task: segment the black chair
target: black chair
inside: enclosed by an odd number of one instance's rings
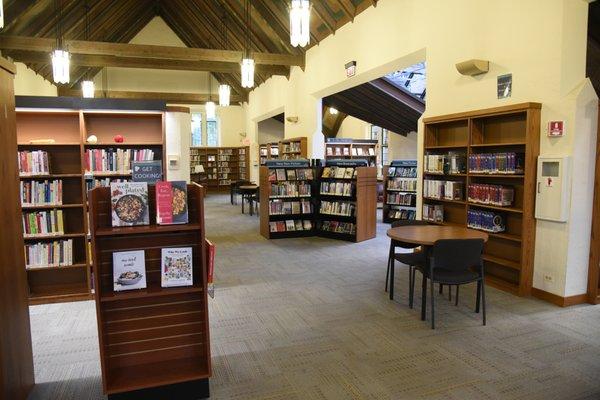
[[[233,204],[237,204],[237,197],[240,193],[239,186],[251,184],[251,182],[247,180],[237,180],[239,181],[232,182],[230,185],[230,202],[233,206]]]
[[[419,265],[415,267],[423,274],[422,287],[422,320],[425,320],[426,304],[427,278],[430,282],[431,320],[431,327],[435,330],[435,308],[434,283],[457,287],[455,306],[458,302],[458,289],[460,285],[477,282],[477,294],[475,312],[479,313],[481,303],[483,318],[483,325],[486,325],[485,277],[482,256],[484,244],[483,239],[448,239],[436,241],[434,245],[429,252],[429,266]],[[414,293],[414,287],[410,291],[411,297]],[[410,284],[414,286],[414,277]]]
[[[395,250],[398,247],[405,249],[416,249],[419,245],[392,240],[391,239],[386,276],[385,290],[387,291],[389,286],[390,299],[393,300],[394,288],[395,260],[409,266],[409,290],[413,290],[413,286],[412,282],[414,278],[414,267],[418,265],[424,265],[425,261],[423,254],[420,250],[415,250],[412,252],[400,253],[396,253]],[[428,225],[427,221],[419,220],[399,220],[392,223],[390,227],[394,228],[404,226]],[[412,295],[409,292],[409,308],[413,307]]]

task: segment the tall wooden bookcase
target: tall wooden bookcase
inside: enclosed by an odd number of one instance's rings
[[[307,137],[299,137],[295,138],[291,138],[282,140],[279,143],[279,154],[280,158],[285,160],[294,159],[307,159],[308,155],[307,150]]]
[[[243,146],[241,147],[194,147],[190,148],[190,171],[192,180],[202,185],[209,191],[220,191],[229,190],[231,182],[239,180],[248,180],[250,168],[249,159],[249,146]],[[204,169],[204,173],[195,172],[195,168],[201,165]]]
[[[49,242],[56,240],[73,239],[73,266],[30,268],[27,271],[30,304],[39,304],[68,301],[91,300],[93,287],[91,276],[91,269],[93,262],[88,250],[88,204],[86,182],[91,182],[95,179],[131,179],[131,171],[122,171],[117,173],[86,171],[85,152],[89,149],[150,149],[155,152],[154,160],[164,160],[164,112],[124,111],[27,109],[21,109],[16,112],[18,150],[43,150],[49,154],[50,174],[37,176],[24,175],[19,178],[24,181],[61,180],[63,185],[63,206],[32,206],[22,207],[22,212],[29,212],[53,209],[62,209],[65,228],[64,235],[33,236],[25,238],[26,243]],[[50,144],[32,144],[31,140],[50,140],[55,140]],[[98,140],[96,144],[87,143],[86,138],[94,134]],[[123,135],[124,143],[115,143],[113,139],[115,135]]]
[[[211,374],[211,366],[207,290],[206,251],[204,221],[204,188],[192,183],[188,188],[188,203],[189,223],[182,225],[156,225],[155,194],[154,185],[149,185],[149,197],[150,225],[129,227],[111,227],[111,196],[109,188],[96,188],[91,191],[90,207],[93,256],[97,261],[94,276],[97,285],[95,293],[103,384],[104,392],[110,396],[126,392],[143,391],[137,393],[148,395],[148,391],[170,385],[182,384],[181,390],[185,395],[178,393],[177,386],[170,386],[162,398],[169,397],[191,399],[201,398],[208,394],[207,380]],[[145,250],[147,288],[120,292],[113,291],[113,251]],[[193,286],[165,288],[161,287],[161,249],[171,247],[192,247]],[[203,393],[190,393],[189,382],[197,382]]]
[[[488,283],[501,289],[524,296],[531,294],[533,275],[535,239],[535,225],[534,212],[537,157],[539,153],[541,103],[524,103],[513,105],[429,118],[424,118],[425,130],[424,154],[444,155],[450,152],[464,155],[466,164],[470,155],[481,153],[496,153],[509,152],[524,153],[524,174],[488,174],[472,173],[467,168],[465,173],[423,173],[423,179],[453,180],[463,183],[463,195],[461,200],[446,200],[423,198],[423,204],[444,204],[444,225],[467,226],[467,211],[472,210],[491,210],[499,213],[505,218],[506,230],[501,233],[490,233],[484,252],[484,259]],[[513,187],[515,192],[513,205],[506,207],[485,205],[468,201],[466,192],[469,184],[495,184]]]
[[[360,159],[366,160],[369,166],[376,166],[377,162],[377,157],[379,145],[377,140],[361,139],[328,138],[325,143],[325,160],[342,159],[349,159],[353,160]]]

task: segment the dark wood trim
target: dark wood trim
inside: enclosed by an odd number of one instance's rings
[[[588,302],[592,304],[598,304],[600,269],[600,103],[598,109],[598,129],[596,151],[596,160],[594,184],[594,197],[592,217],[592,225],[590,243],[589,265],[588,272]]]
[[[14,75],[16,74],[16,65],[4,58],[0,57],[0,68],[1,68]]]
[[[498,114],[511,113],[517,111],[529,109],[541,109],[541,103],[531,102],[527,102],[525,103],[520,103],[516,104],[483,109],[437,116],[423,118],[423,123],[431,123],[451,120],[456,119],[461,119],[491,114]]]
[[[166,112],[171,112],[188,113],[191,113],[191,111],[189,107],[177,106],[167,106]]]
[[[567,307],[579,304],[587,303],[588,298],[587,294],[584,294],[566,297],[562,297],[545,291],[537,288],[532,288],[531,291],[532,296],[556,305],[562,307]]]

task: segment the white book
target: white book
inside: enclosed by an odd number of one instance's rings
[[[161,287],[193,286],[193,268],[192,247],[184,247],[182,248],[165,248],[161,249]]]
[[[145,254],[143,250],[136,250],[138,251],[114,252],[113,255],[113,273],[114,291],[120,291],[146,288]]]

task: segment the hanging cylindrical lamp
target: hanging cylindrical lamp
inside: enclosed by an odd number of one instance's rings
[[[70,70],[70,53],[63,47],[62,29],[62,15],[59,0],[55,2],[57,14],[56,31],[57,47],[52,53],[51,56],[53,72],[53,79],[56,84],[64,84],[69,83],[70,79],[69,68]]]
[[[4,15],[3,0],[0,0],[0,29],[4,27]]]
[[[298,46],[303,47],[309,44],[310,40],[310,4],[309,0],[292,0],[290,10],[290,38],[292,46],[296,47]]]
[[[216,115],[216,106],[211,97],[212,93],[212,86],[211,82],[212,78],[210,73],[208,72],[207,71],[208,83],[208,87],[209,91],[208,96],[208,100],[205,104],[205,108],[206,116],[207,119],[215,119]]]
[[[230,95],[231,89],[229,85],[225,84],[221,84],[219,87],[219,106],[224,106],[222,107],[229,106],[230,104]]]
[[[250,6],[249,0],[246,0],[246,23],[248,34],[246,38],[246,43],[245,56],[242,61],[241,66],[241,83],[242,87],[247,88],[252,88],[254,85],[254,78],[255,64],[254,60],[250,56],[250,51],[251,29]]]
[[[88,78],[89,79],[84,80],[81,87],[82,89],[82,96],[85,98],[94,98],[95,94],[95,85],[92,79]],[[85,9],[85,41],[89,40],[89,7],[86,0]]]

